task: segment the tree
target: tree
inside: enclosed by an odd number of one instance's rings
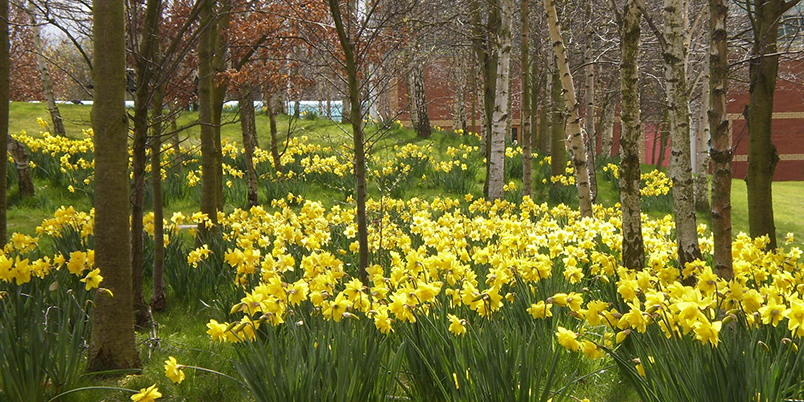
[[[768,247],[772,249],[777,247],[776,231],[772,203],[772,181],[779,156],[776,148],[772,141],[772,118],[776,83],[778,72],[779,57],[777,44],[780,19],[789,9],[798,4],[801,0],[746,0],[746,6],[753,36],[749,74],[749,103],[744,114],[747,121],[749,142],[748,165],[746,177],[749,218],[749,232],[752,237],[767,235],[770,241]]]
[[[566,106],[562,88],[561,80],[559,71],[555,62],[555,57],[553,57],[554,62],[551,74],[551,83],[550,88],[552,113],[550,137],[551,176],[559,176],[565,174],[566,162],[566,139],[565,124]]]
[[[495,42],[497,49],[498,60],[496,72],[496,92],[494,98],[494,107],[493,111],[488,164],[489,168],[488,179],[488,191],[486,195],[489,200],[495,200],[504,198],[503,190],[505,177],[505,138],[508,132],[509,104],[510,96],[510,67],[512,48],[512,37],[511,30],[513,9],[514,7],[513,0],[501,0],[499,5],[500,9],[500,23]]]
[[[149,318],[148,307],[143,296],[143,270],[144,260],[143,256],[144,238],[143,222],[145,191],[145,168],[147,161],[146,153],[149,125],[149,112],[153,94],[151,86],[155,74],[157,49],[159,44],[158,28],[162,10],[162,0],[147,0],[142,21],[142,34],[138,39],[132,31],[130,41],[139,44],[135,57],[135,63],[136,83],[133,120],[134,126],[134,136],[132,144],[132,167],[133,179],[131,185],[131,266],[133,277],[133,306],[135,314],[135,326],[140,327],[146,327]],[[129,23],[130,28],[136,27],[140,24]],[[133,8],[137,12],[138,7]]]
[[[640,113],[640,101],[638,59],[640,43],[640,33],[641,12],[637,4],[637,0],[628,0],[622,13],[618,11],[616,3],[614,7],[620,28],[621,65],[620,63],[622,110],[621,114],[622,130],[620,141],[621,166],[620,171],[620,196],[622,216],[622,233],[623,237],[622,252],[623,265],[628,269],[642,270],[645,265],[645,255],[641,224],[639,143],[642,132]]]
[[[594,56],[593,54],[595,38],[595,26],[593,22],[593,7],[592,0],[587,0],[586,9],[586,19],[584,60],[585,70],[584,95],[585,99],[585,117],[584,122],[586,135],[585,140],[585,149],[588,160],[587,167],[590,189],[590,196],[592,204],[596,202],[598,190],[597,184],[596,165],[597,139],[595,122],[596,116],[596,108],[595,103],[596,87],[595,83],[596,79]]]
[[[99,291],[95,299],[92,321],[91,338],[88,356],[88,371],[134,368],[141,366],[135,346],[132,301],[132,278],[129,252],[127,119],[124,105],[126,87],[125,68],[124,0],[99,0],[93,2],[94,58],[94,102],[92,111],[95,151],[95,264],[103,269],[104,286],[109,292]]]
[[[45,50],[42,41],[39,24],[37,20],[37,10],[34,2],[29,0],[27,12],[30,18],[32,33],[36,54],[38,70],[44,95],[46,100],[53,125],[53,133],[60,136],[65,136],[66,134],[60,112],[56,103],[51,76],[49,71],[44,53]]]
[[[543,0],[548,17],[548,25],[563,89],[564,97],[569,107],[569,119],[567,125],[571,142],[571,154],[576,177],[576,183],[579,193],[580,210],[583,216],[592,216],[592,205],[586,149],[580,122],[580,104],[577,99],[572,76],[570,71],[568,57],[562,36],[554,0]]]
[[[0,244],[6,244],[7,240],[7,162],[7,135],[9,127],[10,91],[10,54],[9,31],[9,5],[8,0],[0,0],[0,159],[4,162],[0,164]]]
[[[201,138],[202,168],[202,182],[201,211],[213,224],[217,223],[218,195],[220,191],[217,187],[219,170],[216,163],[216,155],[222,151],[217,146],[213,114],[213,101],[212,97],[213,87],[213,29],[215,28],[213,11],[216,0],[198,0],[202,2],[200,16],[200,32],[198,46],[199,65],[198,69],[199,79],[198,89],[200,134]],[[201,235],[206,232],[206,225],[202,223],[199,227]]]
[[[354,167],[356,183],[356,194],[358,229],[359,259],[358,269],[360,278],[363,283],[368,283],[368,275],[366,271],[368,267],[368,236],[366,212],[366,199],[367,195],[366,180],[366,164],[363,125],[363,117],[360,88],[358,58],[355,52],[355,33],[348,30],[345,21],[353,20],[354,16],[351,12],[351,6],[347,4],[346,10],[350,10],[346,20],[342,15],[341,8],[338,0],[328,0],[330,13],[335,25],[339,41],[343,51],[345,68],[347,73],[348,97],[350,106],[348,120],[352,127],[354,148]],[[353,29],[356,24],[352,23],[348,25]]]
[[[529,40],[529,0],[522,0],[520,13],[521,15],[521,59],[520,63],[521,67],[521,110],[520,114],[521,120],[520,126],[522,131],[523,173],[523,196],[527,196],[532,197],[533,186],[532,177],[532,155],[533,131],[530,126],[531,122],[531,93],[536,91],[531,91],[530,78],[531,74],[529,56],[530,51]]]
[[[732,176],[731,171],[732,151],[729,145],[729,123],[726,117],[726,109],[728,85],[728,49],[726,25],[728,9],[727,0],[709,0],[710,25],[709,78],[710,101],[711,105],[708,115],[711,136],[710,153],[714,171],[712,180],[711,199],[712,228],[714,241],[714,264],[716,273],[726,279],[731,279],[733,275],[731,209],[731,186]]]
[[[491,131],[497,85],[497,67],[499,58],[498,47],[492,37],[500,28],[501,20],[499,0],[492,0],[488,6],[488,12],[484,12],[484,8],[479,0],[471,0],[469,5],[472,23],[472,47],[476,57],[482,84],[481,109],[481,141],[486,161],[486,178],[484,184],[484,193],[488,198],[489,192],[491,149]],[[487,17],[484,25],[482,17],[485,13]]]
[[[664,37],[663,56],[665,63],[665,78],[668,118],[672,150],[670,164],[670,174],[673,184],[673,207],[677,234],[679,265],[682,269],[690,262],[702,258],[697,233],[691,160],[690,127],[690,117],[686,62],[687,58],[687,45],[685,41],[685,34],[689,28],[688,5],[685,0],[664,0]]]

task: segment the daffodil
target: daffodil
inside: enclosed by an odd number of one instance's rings
[[[131,400],[135,402],[151,402],[162,397],[162,395],[159,391],[155,384],[147,388],[143,388],[137,393],[131,396]]]
[[[180,384],[185,378],[185,373],[181,370],[183,366],[178,364],[177,360],[172,355],[165,362],[164,368],[165,368],[165,376],[175,383]]]

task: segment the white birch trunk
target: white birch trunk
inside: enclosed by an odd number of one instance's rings
[[[492,123],[490,143],[489,173],[488,200],[503,199],[505,149],[505,139],[509,118],[510,78],[510,65],[512,49],[512,38],[511,29],[514,4],[513,0],[502,0],[500,4],[501,10],[501,24],[496,37],[499,59],[496,72],[496,87],[494,111],[492,117]]]
[[[664,34],[666,45],[663,54],[665,65],[666,91],[668,119],[672,150],[669,170],[673,185],[674,211],[677,235],[679,264],[682,270],[685,264],[701,257],[696,228],[696,221],[691,160],[690,121],[689,103],[687,87],[686,70],[687,49],[685,45],[685,32],[688,25],[688,4],[686,0],[664,0],[665,27]]]
[[[698,126],[696,132],[696,144],[695,171],[696,175],[694,193],[695,191],[695,205],[697,210],[703,212],[708,212],[709,208],[709,160],[708,156],[709,152],[710,130],[708,119],[708,113],[710,101],[709,72],[709,68],[708,63],[705,63],[705,75],[702,82],[702,95],[700,105],[698,121]]]
[[[587,159],[579,113],[580,105],[577,99],[572,76],[568,64],[568,57],[559,26],[554,0],[543,0],[548,17],[548,26],[553,47],[561,77],[562,85],[565,99],[569,108],[569,118],[567,126],[568,135],[570,139],[570,146],[576,177],[576,183],[579,193],[579,199],[580,209],[583,216],[592,216],[592,206],[587,165]]]

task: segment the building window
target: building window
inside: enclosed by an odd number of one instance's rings
[[[512,127],[512,133],[511,141],[514,142],[518,142],[518,131],[517,127]]]

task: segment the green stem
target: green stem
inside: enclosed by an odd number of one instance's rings
[[[195,370],[209,373],[218,375],[229,379],[235,382],[244,387],[245,387],[245,384],[235,378],[220,372],[214,370],[201,367],[185,365],[180,365],[180,368],[194,369]]]
[[[48,400],[48,402],[52,402],[63,396],[73,393],[81,391],[92,390],[98,390],[100,389],[107,390],[124,391],[122,392],[136,393],[140,391],[121,388],[117,387],[95,386],[91,386],[89,387],[83,387],[70,390],[59,394]]]

